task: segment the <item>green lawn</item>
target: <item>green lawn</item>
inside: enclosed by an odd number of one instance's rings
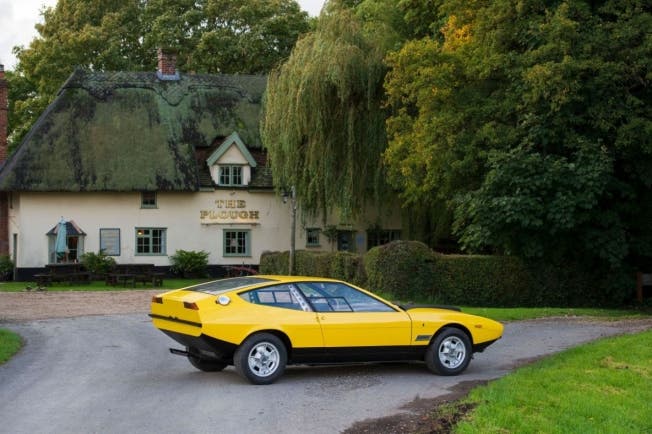
[[[648,317],[651,315],[650,309],[608,309],[586,308],[550,308],[546,307],[538,308],[491,308],[469,307],[462,307],[463,312],[486,317],[499,321],[512,321],[551,317],[575,317],[573,316],[595,317],[603,319],[630,319]]]
[[[512,374],[473,390],[461,404],[471,404],[475,408],[454,428],[457,433],[652,433],[652,330],[643,333],[605,339],[566,351],[521,369]]]
[[[208,281],[213,279],[205,278],[207,279],[163,279],[163,285],[160,287],[154,287],[151,285],[145,285],[139,284],[135,287],[130,286],[125,288],[119,285],[116,286],[106,285],[104,281],[94,281],[89,283],[79,284],[56,283],[47,287],[47,291],[111,291],[122,290],[145,289],[158,289],[167,290],[180,288]],[[29,288],[34,291],[37,288],[35,282],[0,282],[0,291],[9,292],[20,292],[25,291]]]
[[[0,364],[2,364],[9,360],[22,346],[22,341],[20,336],[8,330],[0,328]]]

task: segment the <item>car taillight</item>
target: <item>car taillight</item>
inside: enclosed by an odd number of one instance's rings
[[[195,310],[199,310],[198,306],[193,302],[184,302],[184,307],[188,309]]]
[[[160,296],[153,296],[152,299],[152,303],[156,303],[163,304],[163,298]]]

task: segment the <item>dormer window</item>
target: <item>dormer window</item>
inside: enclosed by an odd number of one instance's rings
[[[242,177],[243,167],[238,165],[219,165],[219,185],[228,186],[239,186],[243,185],[243,181]]]
[[[252,169],[256,167],[257,163],[237,133],[238,132],[234,132],[225,139],[211,155],[207,158],[206,162],[209,168],[214,183],[223,187],[246,186],[248,185],[252,175]]]

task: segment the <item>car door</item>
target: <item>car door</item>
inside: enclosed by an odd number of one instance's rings
[[[257,306],[249,313],[253,316],[249,321],[254,328],[278,330],[285,333],[294,349],[313,348],[318,349],[323,347],[323,337],[320,325],[315,312],[309,307],[304,298],[291,284],[281,284],[243,292],[239,294],[242,299]]]
[[[317,313],[317,317],[321,327],[325,348],[329,349],[338,348],[352,350],[365,347],[367,351],[375,347],[381,351],[391,351],[392,347],[409,346],[411,339],[411,321],[406,312],[399,311],[377,299],[357,289],[339,282],[311,282],[298,285]]]

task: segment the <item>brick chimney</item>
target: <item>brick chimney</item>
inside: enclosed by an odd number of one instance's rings
[[[7,135],[8,123],[8,89],[7,82],[5,78],[4,66],[0,64],[0,164],[6,160],[8,151]]]
[[[8,123],[8,88],[7,81],[5,77],[4,66],[0,64],[0,168],[7,159],[8,149],[7,137]],[[9,198],[7,192],[2,191],[0,194],[0,255],[4,256],[9,255]]]
[[[176,70],[176,62],[177,56],[175,50],[159,48],[157,53],[158,55],[158,68],[157,75],[160,80],[179,80],[179,74]]]

